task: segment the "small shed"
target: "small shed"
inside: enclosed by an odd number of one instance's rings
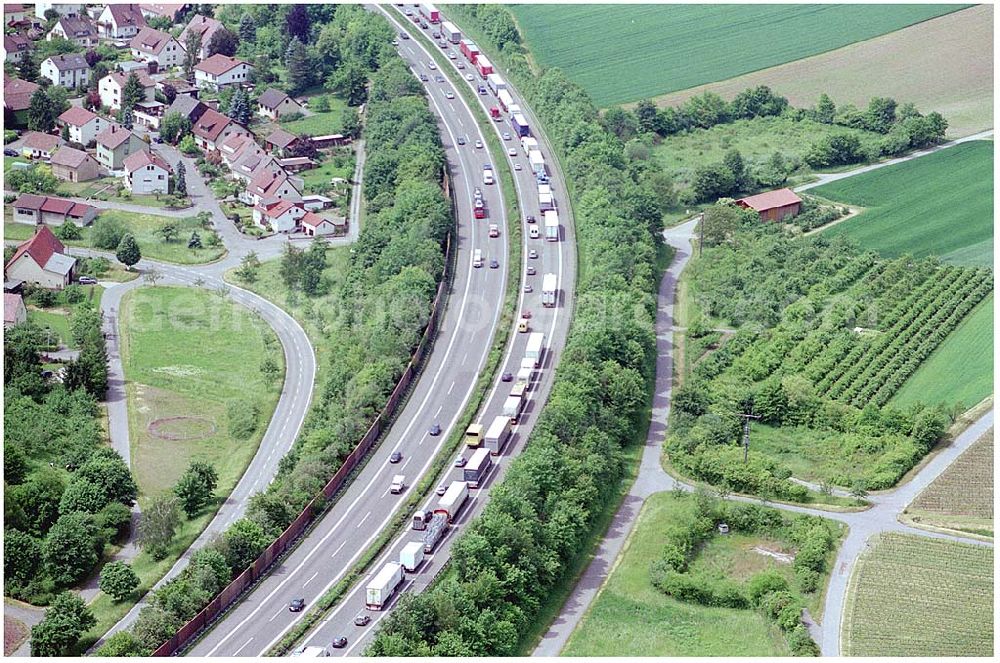
[[[783,188],[739,199],[735,204],[747,209],[752,209],[757,212],[763,221],[781,221],[796,216],[801,210],[802,200],[790,188]]]

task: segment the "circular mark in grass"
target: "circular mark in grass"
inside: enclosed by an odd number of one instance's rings
[[[179,416],[156,419],[147,426],[149,433],[161,439],[176,441],[182,441],[208,437],[214,435],[217,429],[213,421],[200,417]]]

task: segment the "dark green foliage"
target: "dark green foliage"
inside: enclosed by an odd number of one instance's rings
[[[248,396],[247,398],[234,399],[227,404],[227,429],[230,435],[237,439],[248,439],[256,429],[260,415],[260,405],[256,400]]]
[[[101,216],[94,222],[91,234],[91,242],[94,248],[108,250],[116,250],[122,238],[128,231],[123,221],[116,217],[111,217]]]
[[[208,55],[222,54],[230,57],[235,55],[239,45],[239,36],[225,28],[219,28],[212,36],[208,45]]]
[[[171,541],[180,522],[179,508],[177,498],[169,495],[160,495],[151,499],[144,509],[139,523],[138,540],[140,547],[150,553],[154,559],[163,559],[167,553],[167,547]]]
[[[12,190],[24,193],[42,194],[53,193],[57,190],[59,182],[50,171],[40,169],[36,163],[25,169],[11,171],[6,174],[7,186]]]
[[[217,472],[211,465],[196,461],[191,463],[186,471],[180,478],[174,488],[174,493],[178,496],[182,508],[189,518],[194,516],[206,505],[211,502],[218,480]]]
[[[46,92],[44,88],[40,88],[32,94],[29,107],[27,111],[27,124],[29,130],[47,133],[55,127],[55,121],[59,114],[56,110],[52,101]]]
[[[267,545],[271,544],[271,539],[259,524],[244,518],[233,523],[226,531],[223,536],[223,552],[233,574],[239,574],[257,558]]]
[[[129,631],[122,630],[115,633],[106,640],[103,645],[96,650],[95,655],[103,657],[149,656],[150,650],[142,645],[134,635]]]
[[[55,233],[59,239],[64,241],[73,240],[79,240],[82,236],[82,230],[74,223],[68,219],[56,229]]]
[[[141,253],[137,242],[132,234],[127,233],[122,236],[116,251],[116,258],[124,265],[128,268],[130,268],[141,260]]]
[[[189,119],[177,112],[171,112],[166,114],[161,123],[160,130],[160,137],[165,141],[171,144],[177,144],[181,139],[190,134],[191,130],[191,123]],[[180,180],[181,168],[183,162],[179,162],[177,176]],[[186,182],[184,190],[177,193],[186,194]]]
[[[107,563],[100,572],[99,586],[100,590],[117,601],[123,600],[129,597],[139,585],[140,581],[136,573],[127,563],[119,561]]]
[[[16,529],[4,529],[4,579],[5,595],[16,595],[18,589],[27,586],[32,580],[41,567],[42,544],[40,540]]]
[[[46,612],[44,619],[31,630],[31,656],[68,656],[82,634],[97,623],[90,609],[80,597],[67,592],[58,595]]]
[[[103,547],[104,542],[100,531],[91,515],[83,513],[75,512],[60,516],[48,533],[43,546],[43,558],[49,575],[57,584],[70,585],[84,578],[97,562],[99,552]]]
[[[141,647],[148,651],[153,651],[171,637],[183,623],[181,620],[157,606],[151,605],[142,608],[131,632]]]

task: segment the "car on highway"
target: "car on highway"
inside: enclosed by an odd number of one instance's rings
[[[500,233],[499,230],[499,226],[496,224],[490,224],[489,229],[489,237],[494,238],[499,237]]]
[[[472,74],[471,73],[467,73],[465,77],[467,81],[471,82],[474,81],[474,78]]]
[[[489,265],[491,269],[495,269],[499,268],[499,262],[495,259],[491,259],[490,261],[490,265]]]
[[[481,96],[486,94],[486,87],[482,85],[478,85],[478,92]]]
[[[517,152],[515,148],[511,147],[512,148],[508,148],[507,152],[510,157],[515,157],[517,156]]]
[[[519,163],[515,163],[514,166],[514,170],[517,171],[521,171],[522,169],[522,165]]]
[[[449,52],[448,56],[450,60],[455,60],[457,59],[457,55],[452,51],[453,52]]]
[[[478,139],[475,142],[475,147],[478,149],[482,149],[483,145],[482,141]]]
[[[443,75],[437,74],[435,77],[436,82],[440,83],[444,83],[445,79]]]
[[[432,35],[434,39],[438,40],[441,39],[441,33],[436,31],[432,34]]]
[[[460,468],[464,468],[467,463],[467,459],[463,456],[459,456],[456,460],[453,467]]]
[[[529,319],[533,316],[532,315],[530,310],[523,310],[520,316],[524,319]]]
[[[428,68],[432,70],[436,70],[437,68],[435,63],[434,62],[430,62],[428,65]]]
[[[85,275],[78,278],[78,283],[82,285],[96,285],[98,281],[95,277]]]
[[[420,80],[425,82],[429,81],[429,79],[428,75],[424,73],[419,73],[419,78]]]
[[[428,432],[432,436],[438,436],[441,432],[441,428],[439,424],[435,423],[430,428]]]
[[[455,96],[453,92],[449,90],[445,92],[445,97],[450,100],[455,98]]]
[[[297,598],[292,600],[289,604],[288,609],[291,612],[301,612],[305,606],[305,602],[304,598]]]
[[[438,496],[443,496],[447,491],[447,486],[443,484],[438,486],[435,492]]]
[[[466,144],[466,138],[463,136],[458,136],[457,139],[457,144],[461,146]]]
[[[504,141],[508,141],[511,140],[511,135],[507,132],[503,132],[502,135]]]
[[[538,239],[540,236],[540,232],[537,225],[533,225],[529,227],[529,237],[532,239]]]
[[[370,623],[371,617],[367,612],[361,612],[356,615],[354,619],[354,624],[357,626],[364,626]]]
[[[331,647],[338,649],[346,647],[347,641],[346,637],[341,636],[339,637],[335,637],[331,642]]]
[[[408,33],[404,32],[400,32],[399,35],[400,38],[404,40],[408,40],[410,38],[409,37]]]
[[[399,45],[399,41],[397,39],[393,39],[390,43],[394,46],[398,46]]]
[[[528,276],[532,276],[536,274],[536,268],[533,266],[528,265],[527,270],[527,274]]]
[[[396,451],[391,454],[388,462],[395,464],[401,462],[402,458],[402,452]]]
[[[532,293],[533,291],[533,287],[531,283],[525,283],[523,287],[523,291],[526,293]]]
[[[538,254],[536,250],[535,249],[531,249],[528,254],[529,259],[534,259],[538,258]]]
[[[465,67],[464,63],[462,61],[458,61],[456,65],[458,69],[464,69]]]
[[[475,187],[474,190],[474,196],[477,200],[482,198],[482,191],[479,187]]]
[[[510,372],[504,372],[501,377],[501,381],[504,382],[511,382],[513,379],[513,374]]]
[[[421,29],[423,29],[425,30],[429,28],[429,24],[425,21],[421,21],[420,24]]]
[[[527,215],[526,218],[526,223],[533,224],[537,222],[536,217],[533,215]]]
[[[413,16],[413,12],[412,9],[406,8],[404,11],[405,16],[409,17]]]

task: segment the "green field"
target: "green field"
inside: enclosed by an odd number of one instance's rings
[[[345,101],[332,95],[326,95],[330,106],[330,111],[314,112],[310,115],[301,119],[288,122],[280,123],[281,128],[295,134],[307,134],[314,136],[331,134],[340,132],[342,128],[342,118],[347,106]]]
[[[925,156],[882,168],[811,189],[810,193],[839,202],[867,207],[862,214],[831,228],[826,232],[849,235],[865,246],[888,256],[896,256],[907,253],[917,256],[938,255],[948,262],[967,265],[992,265],[993,241],[993,141],[972,141]]]
[[[887,33],[962,8],[958,5],[580,5],[571,6],[547,5],[511,5],[522,35],[537,62],[544,67],[559,67],[590,93],[599,107],[629,102],[732,77],[814,55]]]
[[[988,548],[935,539],[890,533],[886,533],[871,541],[860,559],[852,577],[845,605],[841,654],[845,656],[992,656],[993,649],[993,551]]]
[[[757,611],[709,607],[676,600],[657,590],[650,582],[650,564],[662,554],[663,531],[682,509],[690,509],[691,500],[679,500],[668,492],[652,495],[643,507],[634,531],[621,554],[612,573],[562,651],[564,656],[787,656],[789,652],[781,632]],[[726,567],[733,555],[728,543],[709,545],[715,552],[700,563]],[[768,560],[762,559],[757,562],[765,565]]]
[[[951,405],[957,402],[970,408],[993,392],[993,349],[994,329],[993,325],[994,299],[991,294],[960,324],[903,385],[892,401],[896,405],[904,406],[917,402]]]

